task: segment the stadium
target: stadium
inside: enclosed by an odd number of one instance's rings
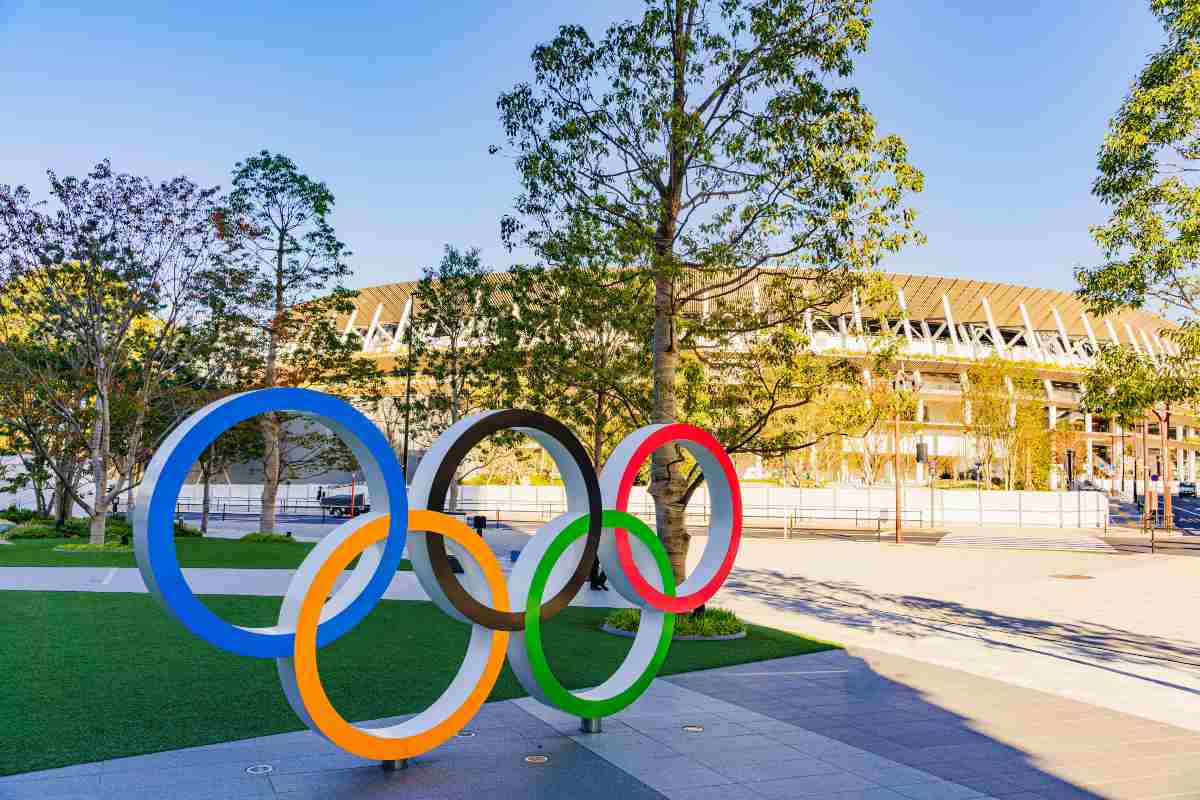
[[[916,414],[903,424],[900,439],[904,479],[923,486],[931,473],[913,457],[920,443],[943,477],[979,477],[981,458],[964,422],[964,387],[971,365],[993,357],[1018,365],[1036,377],[1047,430],[1072,430],[1072,455],[1054,453],[1047,489],[1065,488],[1069,479],[1126,493],[1131,491],[1136,459],[1146,458],[1152,472],[1161,469],[1161,436],[1157,423],[1148,423],[1145,443],[1140,430],[1124,430],[1112,421],[1088,414],[1081,407],[1081,379],[1090,361],[1105,343],[1119,343],[1154,356],[1174,352],[1172,343],[1159,334],[1173,323],[1145,311],[1127,310],[1102,318],[1090,314],[1079,298],[1068,292],[978,280],[886,273],[895,290],[893,303],[867,308],[854,298],[820,315],[811,313],[804,319],[814,351],[861,361],[868,382],[872,378],[866,365],[878,342],[886,337],[895,343],[916,392]],[[360,289],[353,312],[337,321],[345,335],[356,334],[362,344],[362,357],[376,359],[384,368],[403,348],[413,310],[415,282],[399,282]],[[843,441],[841,462],[822,465],[814,460],[803,473],[817,485],[832,483],[856,486],[893,482],[892,458],[884,458],[878,475],[864,475],[854,454],[869,450],[881,455],[895,453],[889,425]],[[1175,480],[1195,481],[1199,441],[1194,417],[1173,414],[1166,447]],[[769,463],[742,458],[738,465],[744,479],[770,481],[781,477]],[[739,302],[755,303],[759,295],[756,283],[743,287]],[[503,272],[492,283],[498,292],[505,292]]]

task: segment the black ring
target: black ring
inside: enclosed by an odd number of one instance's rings
[[[456,471],[471,449],[486,437],[503,430],[530,429],[547,434],[562,444],[578,467],[587,491],[589,522],[584,552],[575,571],[562,590],[543,604],[540,610],[540,618],[544,621],[553,617],[569,604],[587,580],[597,556],[601,533],[602,503],[597,474],[581,442],[563,423],[539,412],[524,410],[503,410],[486,415],[459,437],[442,458],[430,487],[426,508],[442,513]],[[524,629],[524,612],[503,612],[477,601],[454,576],[443,536],[432,532],[427,538],[426,550],[432,570],[444,595],[465,618],[494,630],[519,631]]]

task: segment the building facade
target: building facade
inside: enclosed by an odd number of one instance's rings
[[[971,365],[992,356],[1020,365],[1037,378],[1047,429],[1072,429],[1075,439],[1074,476],[1118,489],[1131,486],[1135,465],[1148,452],[1151,471],[1159,470],[1164,456],[1158,424],[1150,424],[1145,442],[1140,430],[1126,431],[1111,421],[1087,414],[1080,405],[1084,371],[1105,343],[1123,344],[1154,357],[1175,353],[1174,345],[1160,333],[1174,324],[1148,312],[1128,310],[1097,318],[1072,293],[1002,283],[945,277],[887,274],[895,290],[895,301],[867,308],[854,297],[822,314],[810,313],[804,320],[814,351],[861,361],[866,381],[872,380],[867,364],[882,340],[893,342],[916,387],[916,415],[901,427],[900,450],[911,459],[919,442],[955,476],[977,473],[980,458],[964,423],[964,388]],[[413,310],[414,282],[389,284],[361,289],[353,312],[338,321],[345,335],[357,334],[362,343],[362,355],[388,367],[404,346]],[[1165,451],[1175,479],[1196,480],[1200,419],[1179,413],[1171,420]],[[850,466],[851,454],[864,448],[862,440],[846,442],[843,465],[825,468],[820,480],[861,483]],[[870,445],[875,452],[892,453],[894,446],[890,431],[875,430]],[[1067,480],[1061,452],[1050,474],[1051,488],[1060,488]],[[770,478],[770,464],[740,463],[749,478]],[[929,476],[923,464],[912,464],[906,478],[924,482]],[[739,302],[757,303],[758,289],[753,282],[741,291]],[[496,276],[496,291],[505,291],[503,275]],[[891,482],[890,463],[881,479]]]

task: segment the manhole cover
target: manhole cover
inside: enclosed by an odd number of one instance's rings
[[[458,738],[472,738],[476,736],[476,732],[469,730],[463,730],[457,733]]]
[[[1094,576],[1078,574],[1056,574],[1051,576],[1052,578],[1064,580],[1087,580],[1094,579]]]
[[[541,765],[546,764],[549,760],[549,756],[538,754],[524,756],[525,763],[536,765]]]
[[[246,768],[245,773],[252,775],[265,775],[273,773],[273,766],[266,764],[257,764]]]
[[[704,726],[697,724],[687,724],[682,726],[682,731],[690,733],[699,733],[704,731]]]

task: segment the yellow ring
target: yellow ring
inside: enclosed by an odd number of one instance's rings
[[[334,744],[360,757],[378,760],[393,760],[413,757],[437,747],[462,729],[487,699],[499,676],[505,658],[509,634],[504,631],[492,631],[488,657],[480,679],[463,704],[441,722],[418,734],[404,737],[382,737],[355,726],[344,719],[332,705],[323,687],[318,673],[316,639],[321,610],[338,577],[354,558],[371,545],[387,537],[389,518],[385,516],[366,524],[335,549],[317,573],[301,604],[295,628],[293,663],[298,693],[314,727]],[[426,510],[409,510],[408,531],[425,531],[443,535],[463,546],[480,567],[489,587],[493,607],[501,611],[509,611],[507,585],[495,556],[476,533],[462,522],[443,514]]]

